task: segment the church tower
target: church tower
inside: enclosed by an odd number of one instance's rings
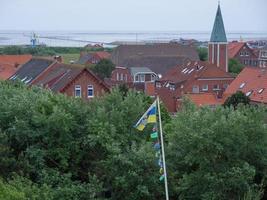
[[[208,52],[209,62],[210,62],[225,71],[228,72],[228,51],[227,47],[228,45],[225,30],[222,16],[220,7],[219,3],[218,7],[212,32],[209,44],[208,45]]]

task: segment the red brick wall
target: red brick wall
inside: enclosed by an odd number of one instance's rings
[[[188,85],[188,86],[184,88],[184,92],[187,93],[192,93],[192,89],[194,85],[198,85],[199,87],[199,92],[206,92],[210,93],[217,92],[213,90],[214,85],[219,85],[220,90],[218,91],[223,91],[225,90],[224,85],[225,84],[231,85],[229,84],[234,80],[196,80],[192,82]],[[208,91],[202,91],[202,86],[204,85],[208,85]]]
[[[218,56],[218,52],[219,54],[219,66],[222,70],[227,71],[228,67],[227,61],[228,57],[227,52],[227,44],[214,44],[209,44],[209,51],[208,49],[209,57],[209,61],[217,66]],[[214,45],[214,53],[213,50],[213,45]],[[218,45],[219,45],[219,53],[218,50]],[[213,63],[212,61],[213,59]]]
[[[63,90],[62,93],[66,94],[68,96],[75,96],[75,85],[80,85],[81,87],[82,98],[85,100],[89,100],[92,98],[88,98],[87,95],[87,89],[88,85],[93,85],[94,89],[94,96],[100,96],[109,91],[108,90],[108,89],[102,85],[99,81],[92,76],[88,71],[84,70],[80,75]]]
[[[258,60],[258,58],[249,47],[245,45],[244,48],[243,48],[239,51],[238,52],[234,57],[234,59],[237,59],[241,64],[246,65],[252,66],[257,66],[259,65]],[[241,57],[240,52],[248,52],[249,55],[247,56],[242,56]],[[254,65],[254,61],[257,61],[257,63],[258,64]],[[246,63],[247,62],[249,63]]]

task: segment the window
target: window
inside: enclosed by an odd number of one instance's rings
[[[135,82],[139,82],[139,75],[136,75],[135,78]]]
[[[199,93],[199,86],[198,85],[194,85],[192,89],[192,92],[195,93]]]
[[[250,64],[248,62],[248,60],[244,60],[244,64],[246,65]]]
[[[217,84],[213,86],[213,90],[220,90],[220,86]]]
[[[207,84],[205,85],[202,86],[202,91],[208,91],[208,85]]]
[[[252,91],[248,91],[246,94],[246,96],[248,96],[249,97],[252,93],[254,91],[250,90]]]
[[[90,98],[94,97],[94,90],[93,85],[88,85],[88,98]]]
[[[175,89],[175,85],[174,84],[170,84],[169,87],[170,90],[174,91]]]
[[[245,84],[244,82],[240,84],[242,85],[239,86],[239,90],[240,89],[244,88]]]
[[[145,76],[146,75],[142,74],[140,76],[140,82],[145,82]]]
[[[160,82],[156,82],[156,86],[157,88],[161,88],[161,83]]]
[[[151,74],[151,80],[152,82],[156,80],[156,77],[155,76]]]
[[[225,90],[229,85],[228,84],[224,84],[223,87]]]
[[[79,85],[75,85],[75,97],[81,97],[81,86]]]
[[[119,81],[119,73],[117,73],[117,81]]]
[[[120,80],[123,81],[123,74],[120,74]]]

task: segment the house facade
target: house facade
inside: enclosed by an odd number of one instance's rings
[[[259,62],[258,56],[254,53],[256,52],[248,46],[247,43],[243,42],[230,42],[228,45],[228,54],[229,58],[232,58],[237,60],[242,64],[246,66],[258,66]]]

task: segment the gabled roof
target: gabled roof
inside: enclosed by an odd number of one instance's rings
[[[114,49],[112,53],[111,58],[112,62],[118,66],[132,67],[141,66],[145,66],[149,68],[156,73],[164,74],[169,68],[181,63],[185,60],[199,60],[199,57],[195,47],[173,43],[169,43],[165,44],[156,44],[134,45],[121,45]]]
[[[29,61],[32,57],[31,55],[0,55],[0,79],[5,80],[6,80],[10,77],[19,69],[20,65],[21,65]]]
[[[187,64],[183,65],[179,65],[174,67],[167,72],[162,78],[163,81],[172,81],[173,83],[177,83],[186,81],[190,79],[210,79],[217,78],[222,79],[227,78],[234,79],[230,74],[219,68],[215,65],[208,62],[200,61],[197,61],[193,62],[188,62]]]
[[[229,58],[234,58],[238,53],[245,45],[247,43],[241,42],[231,42],[229,43],[228,44],[228,54]]]
[[[191,59],[181,56],[144,56],[140,57],[138,56],[134,56],[136,57],[131,57],[124,60],[123,65],[123,66],[132,67],[132,68],[140,66],[145,66],[151,70],[152,71],[158,74],[165,74],[168,70],[174,66],[183,64],[188,62]]]
[[[93,55],[88,53],[84,54],[82,54],[77,62],[77,64],[82,64],[83,65],[87,63],[89,59],[90,60],[91,59]]]
[[[60,63],[56,63],[49,73],[37,82],[34,84],[50,88],[52,91],[57,92],[62,92],[66,86],[72,82],[74,80],[84,71],[85,71],[91,75],[101,84],[108,90],[109,88],[106,84],[91,71],[81,66],[77,65],[71,65]]]
[[[245,67],[228,87],[225,92],[225,94],[229,96],[230,95],[236,93],[237,91],[241,91],[249,96],[252,101],[259,102],[267,104],[267,70],[265,69],[258,68],[254,67]],[[251,92],[250,96],[249,92]]]
[[[227,42],[227,40],[224,26],[223,19],[221,12],[220,5],[218,5],[218,7],[215,19],[213,28],[210,40],[210,42]]]
[[[14,80],[19,79],[25,83],[27,84],[31,84],[33,80],[34,80],[42,73],[51,65],[55,63],[53,60],[51,60],[40,58],[32,58],[32,59],[20,67],[12,77],[10,77],[10,80]]]
[[[109,59],[111,56],[111,54],[105,51],[100,51],[95,53],[94,52],[93,56],[97,56],[101,59]]]
[[[0,63],[5,64],[20,64],[18,65],[24,64],[29,61],[32,57],[32,55],[0,55]]]

